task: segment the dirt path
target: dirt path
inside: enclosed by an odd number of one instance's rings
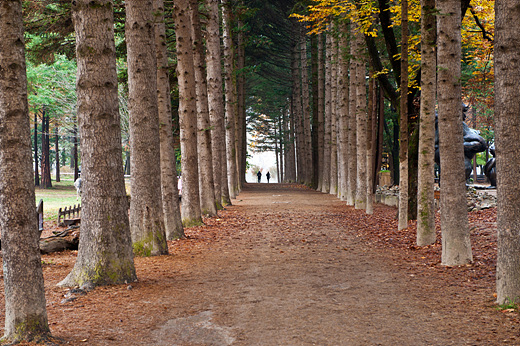
[[[242,230],[213,249],[200,254],[206,264],[190,271],[187,285],[195,289],[191,314],[175,315],[151,335],[154,343],[160,345],[402,345],[454,345],[488,343],[478,337],[476,331],[484,327],[488,328],[485,314],[479,319],[453,311],[448,297],[439,302],[435,287],[417,283],[417,279],[402,271],[386,257],[373,255],[349,230],[349,225],[341,223],[334,215],[336,208],[344,208],[344,204],[331,196],[307,190],[252,184],[242,193],[232,209],[249,216]],[[497,343],[503,340],[492,336]]]
[[[71,302],[63,302],[64,290],[54,285],[71,270],[75,257],[75,251],[43,257],[49,317],[53,334],[70,344],[109,345],[475,345],[518,344],[518,320],[492,308],[492,286],[468,289],[427,268],[422,272],[411,269],[410,261],[370,246],[354,229],[363,227],[364,214],[349,207],[332,196],[295,186],[272,184],[250,184],[220,217],[206,220],[207,226],[187,230],[189,239],[170,243],[171,256],[136,259],[139,282],[121,286],[101,287]],[[381,222],[391,222],[381,216],[387,207],[377,205],[374,217]],[[352,214],[361,215],[356,221],[347,221]]]

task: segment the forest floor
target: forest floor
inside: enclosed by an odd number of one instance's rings
[[[115,286],[100,287],[71,301],[65,301],[66,289],[55,286],[72,268],[78,252],[70,251],[42,256],[49,321],[52,333],[64,344],[87,345],[483,345],[520,344],[520,316],[514,309],[498,310],[494,302],[496,247],[495,209],[470,213],[474,264],[460,267],[440,266],[440,238],[436,245],[419,248],[415,246],[415,225],[411,223],[408,230],[397,232],[396,208],[376,204],[373,216],[348,206],[333,196],[295,185],[279,184],[248,184],[233,205],[220,212],[218,217],[205,219],[205,226],[186,229],[187,239],[170,242],[168,256],[135,259],[138,282]],[[3,297],[0,297],[0,327],[4,318]]]

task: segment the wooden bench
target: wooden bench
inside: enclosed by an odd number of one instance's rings
[[[81,205],[75,206],[77,205],[72,205],[74,206],[65,207],[64,209],[60,208],[58,212],[58,225],[61,226],[69,226],[79,224],[81,220],[80,216],[81,206]]]

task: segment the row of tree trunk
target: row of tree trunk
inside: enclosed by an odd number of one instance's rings
[[[244,66],[243,46],[234,51],[231,4],[222,0],[223,51],[220,43],[219,0],[206,0],[206,46],[204,50],[197,0],[177,0],[173,5],[177,47],[177,72],[180,98],[179,113],[181,129],[182,177],[182,211],[178,196],[168,66],[164,4],[162,0],[126,0],[126,38],[128,59],[131,160],[131,200],[129,213],[122,166],[121,138],[114,30],[114,6],[111,0],[76,0],[72,5],[76,41],[78,120],[82,158],[82,220],[79,252],[74,268],[59,285],[66,286],[117,284],[136,280],[133,255],[159,255],[168,253],[166,240],[184,237],[183,227],[202,223],[202,215],[213,215],[239,193],[244,179],[238,177],[245,172],[245,116],[243,78],[235,73],[236,66]],[[0,8],[0,29],[3,34],[0,43],[0,64],[6,67],[6,77],[0,81],[0,119],[2,135],[0,139],[0,208],[4,211],[0,219],[6,293],[6,339],[14,341],[48,337],[49,333],[34,211],[34,183],[27,100],[27,87],[23,43],[22,1],[12,0]],[[43,134],[48,133],[48,117],[44,117]],[[43,180],[50,176],[43,169]]]
[[[382,149],[382,131],[384,120],[383,104],[380,90],[373,81],[367,91],[366,74],[367,65],[365,54],[364,35],[360,33],[356,24],[344,20],[336,24],[331,24],[328,33],[311,39],[311,52],[309,61],[307,37],[306,32],[300,24],[294,23],[294,31],[298,38],[295,42],[292,62],[293,90],[288,115],[284,114],[280,117],[278,126],[281,130],[276,143],[278,150],[278,161],[281,162],[282,181],[302,183],[314,187],[320,191],[336,195],[349,204],[371,212],[374,187],[379,166]],[[311,65],[311,74],[307,73]]]
[[[277,146],[282,148],[278,154],[284,168],[283,181],[295,181],[314,186],[320,191],[337,195],[349,204],[372,213],[374,178],[380,159],[380,137],[384,119],[382,93],[376,97],[373,79],[377,78],[383,87],[388,81],[379,74],[367,83],[367,75],[371,75],[377,65],[372,50],[368,70],[365,51],[372,41],[369,36],[364,37],[355,22],[348,23],[341,19],[328,27],[325,41],[320,35],[313,58],[313,79],[308,79],[306,44],[296,39],[292,63],[293,89],[290,108],[290,121],[283,116],[280,121],[286,134],[281,135]],[[438,108],[439,143],[441,174],[440,222],[442,238],[442,264],[449,266],[469,264],[473,260],[466,203],[461,99],[461,26],[462,14],[460,1],[447,1],[421,0],[421,93],[419,123],[409,123],[411,105],[408,88],[408,1],[401,2],[401,66],[394,65],[400,79],[400,105],[396,104],[389,90],[385,88],[385,93],[394,106],[399,108],[400,117],[399,154],[400,178],[399,229],[407,229],[412,204],[418,205],[417,242],[419,246],[431,245],[436,241],[434,199],[434,148],[436,104]],[[519,187],[518,124],[519,104],[517,94],[520,82],[518,65],[520,51],[514,48],[520,32],[507,25],[520,19],[520,12],[511,0],[496,2],[496,83],[496,136],[498,184],[498,218],[497,303],[517,302],[520,297],[520,247],[518,191]],[[315,108],[312,114],[312,136],[306,131],[311,115],[307,107],[310,94]],[[308,140],[313,140],[313,160],[308,159]],[[310,82],[314,85],[312,94],[304,88]],[[418,144],[415,153],[409,150]]]
[[[381,72],[374,78],[376,60],[367,50],[370,46],[370,36],[365,36],[357,22],[341,18],[330,23],[324,39],[320,34],[316,43],[311,40],[312,79],[308,74],[307,36],[301,24],[293,22],[295,37],[292,67],[293,84],[289,120],[284,116],[280,117],[280,127],[289,133],[278,136],[278,160],[283,163],[283,181],[294,181],[312,186],[320,191],[336,195],[348,204],[372,213],[373,195],[381,160],[384,114],[383,91],[374,84],[376,78],[384,88]],[[419,210],[417,245],[430,245],[436,240],[433,211],[435,106],[437,100],[439,107],[439,121],[442,191],[441,195],[443,250],[442,263],[448,265],[465,264],[472,260],[465,196],[461,98],[460,77],[460,46],[460,6],[452,4],[445,11],[451,15],[436,15],[444,30],[436,31],[434,2],[427,1],[423,4],[422,69],[420,124],[415,120],[409,123],[412,118],[408,84],[408,17],[407,2],[403,0],[401,10],[402,20],[401,65],[396,65],[400,71],[400,103],[394,103],[400,112],[399,127],[399,229],[407,229],[409,218],[414,218],[416,205]],[[312,93],[307,87],[313,84]],[[311,114],[310,102],[314,106]],[[444,67],[435,71],[436,66]]]
[[[280,121],[289,133],[279,137],[279,160],[284,163],[284,181],[295,181],[315,187],[319,191],[336,195],[357,209],[365,209],[368,214],[373,213],[373,202],[377,173],[380,168],[382,147],[382,130],[384,126],[384,108],[382,88],[376,87],[375,78],[383,88],[382,72],[373,77],[376,59],[367,50],[370,46],[370,37],[365,35],[356,21],[338,18],[328,26],[325,36],[319,36],[311,54],[313,75],[309,78],[308,71],[307,36],[301,25],[295,22],[293,27],[296,36],[292,58],[293,85],[289,121],[282,117]],[[406,229],[410,218],[414,218],[415,205],[419,210],[417,245],[429,245],[436,241],[433,209],[435,106],[438,101],[442,190],[441,197],[441,224],[443,244],[442,264],[459,265],[472,261],[466,205],[463,147],[460,75],[460,31],[461,11],[460,6],[443,2],[449,15],[439,15],[432,10],[435,2],[425,1],[423,5],[422,70],[420,126],[414,121],[409,123],[411,106],[408,85],[408,3],[401,2],[402,32],[400,75],[400,103],[394,103],[399,110],[399,230]],[[436,31],[435,14],[441,28],[451,28]],[[315,108],[311,114],[310,98]],[[311,93],[308,87],[309,83],[314,86]],[[313,126],[310,132],[311,117]]]
[[[245,102],[243,73],[237,73],[237,69],[244,65],[244,51],[242,35],[239,31],[234,39],[233,20],[235,16],[231,2],[222,0],[219,8],[219,0],[206,0],[205,5],[205,24],[206,29],[204,42],[198,4],[197,0],[185,0],[174,3],[174,20],[176,25],[177,49],[177,75],[179,86],[179,116],[181,133],[182,183],[182,219],[185,226],[201,224],[201,215],[216,216],[217,210],[230,203],[239,193],[245,181]],[[222,18],[222,43],[220,37],[220,13]]]
[[[39,149],[38,138],[38,111],[34,115],[34,132],[33,136],[34,140],[33,148],[34,154],[34,180],[35,186],[40,187],[45,189],[52,188],[50,152],[50,116],[46,111],[46,106],[42,107],[41,116],[42,120],[41,125],[41,161],[38,153]],[[76,124],[74,123],[72,134],[72,139],[73,143],[70,162],[71,162],[71,166],[74,170],[74,181],[79,178],[78,151],[78,140]],[[60,169],[61,163],[59,141],[59,130],[57,124],[54,130],[55,167],[55,181],[60,183],[61,179]],[[41,169],[41,183],[40,180],[40,167]]]

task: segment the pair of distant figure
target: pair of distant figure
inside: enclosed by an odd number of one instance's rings
[[[261,181],[262,174],[259,170],[257,174],[258,179],[258,183],[262,182]],[[268,171],[266,174],[267,182],[269,183],[270,178],[270,174]]]

